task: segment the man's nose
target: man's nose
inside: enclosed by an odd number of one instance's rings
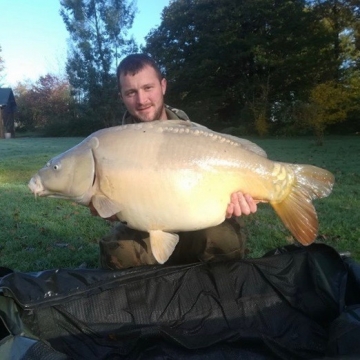
[[[143,104],[146,102],[147,96],[146,98],[146,93],[144,91],[140,90],[139,90],[137,94],[137,101],[139,104]]]

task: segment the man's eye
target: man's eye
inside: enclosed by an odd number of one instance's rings
[[[131,92],[127,92],[126,95],[129,96],[134,96],[135,95],[135,91],[129,91]]]

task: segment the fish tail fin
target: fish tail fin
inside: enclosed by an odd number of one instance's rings
[[[334,182],[334,176],[329,171],[310,165],[289,165],[294,173],[294,181],[291,189],[287,197],[280,202],[269,202],[272,206],[285,225],[299,242],[304,245],[310,245],[315,239],[318,232],[318,220],[316,211],[312,203],[312,200],[325,197],[331,193]]]

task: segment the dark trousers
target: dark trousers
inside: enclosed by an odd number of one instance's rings
[[[242,218],[231,218],[216,226],[198,231],[184,232],[179,233],[179,242],[166,264],[171,265],[176,265],[192,263],[200,261],[217,261],[227,259],[240,259],[244,257],[246,239],[243,222]],[[104,269],[122,269],[136,266],[158,264],[151,251],[150,241],[148,233],[132,229],[122,224],[115,228],[113,233],[100,240],[100,266]]]

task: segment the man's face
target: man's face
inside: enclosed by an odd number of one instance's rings
[[[144,122],[158,120],[167,120],[164,104],[164,96],[166,89],[166,82],[165,78],[160,81],[154,69],[149,66],[145,66],[144,68],[134,75],[130,74],[125,75],[121,74],[120,77],[121,93],[121,97],[129,113],[133,116]]]

